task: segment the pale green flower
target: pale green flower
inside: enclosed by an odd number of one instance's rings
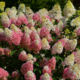
[[[64,63],[65,61],[65,65],[69,65],[69,66],[74,64],[74,54],[72,54],[66,57]]]
[[[21,3],[18,8],[18,11],[21,12],[25,12],[26,6],[25,8],[25,4]]]
[[[58,3],[54,5],[52,9],[52,10],[49,11],[49,15],[53,18],[57,19],[61,19],[62,17],[62,13],[60,5]]]
[[[66,18],[68,18],[75,14],[76,10],[73,5],[71,1],[69,0],[68,1],[65,6],[63,10],[63,13]]]
[[[4,11],[5,3],[6,2],[0,2],[0,10],[3,11]]]
[[[79,27],[80,25],[80,16],[78,17],[77,17],[71,21],[71,26],[74,26]]]

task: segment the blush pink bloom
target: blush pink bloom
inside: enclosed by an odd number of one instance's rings
[[[3,80],[8,80],[6,78],[9,76],[9,73],[5,70],[2,68],[0,68],[0,79]],[[5,79],[3,79],[4,77]]]
[[[49,43],[53,41],[52,36],[51,38],[51,34],[48,34],[46,37]]]
[[[44,74],[40,76],[40,80],[53,80],[51,76],[47,73]]]
[[[0,55],[5,55],[4,50],[3,48],[0,48]]]
[[[21,40],[21,37],[18,33],[7,28],[5,28],[5,34],[7,38],[7,40],[9,43],[10,44],[19,45]]]
[[[24,33],[21,40],[21,45],[26,48],[27,47],[29,47],[31,43],[31,39],[29,34],[25,33]]]
[[[19,20],[19,17],[16,22],[16,26],[21,26],[22,24],[21,20]]]
[[[40,15],[36,13],[33,15],[33,20],[38,21],[40,21]]]
[[[16,69],[16,71],[13,71],[11,75],[13,79],[14,78],[18,78],[19,77],[19,73]]]
[[[36,31],[32,31],[30,35],[31,40],[33,41],[37,39],[41,39],[40,38],[37,32]]]
[[[40,37],[44,37],[48,35],[49,34],[49,30],[45,27],[42,27],[40,31]]]
[[[71,72],[69,68],[65,68],[63,72],[63,78],[66,79],[75,80],[76,76],[72,73],[74,72]]]
[[[19,28],[13,24],[12,23],[10,29],[16,32],[22,37],[23,35],[23,33],[20,28]]]
[[[53,57],[48,61],[47,65],[52,69],[50,70],[55,70],[56,65],[56,61],[55,57]]]
[[[34,42],[33,40],[30,46],[30,47],[35,53],[39,53],[39,51],[40,51],[42,47],[41,40],[34,40]]]
[[[23,61],[27,61],[27,53],[25,51],[21,51],[21,52],[18,57],[19,60]]]
[[[50,66],[45,65],[47,66],[44,66],[42,73],[43,71],[43,75],[45,73],[49,73],[47,74],[52,75],[51,70],[52,69],[48,67]]]
[[[33,62],[32,61],[28,61],[21,66],[21,71],[23,75],[27,73],[29,71],[33,71]]]
[[[25,80],[36,80],[36,75],[31,71],[29,71],[26,73],[25,74],[24,76]]]
[[[11,24],[16,24],[17,18],[17,16],[14,16],[10,18]]]
[[[19,26],[23,24],[27,25],[28,23],[28,21],[25,15],[21,12],[18,14],[18,18],[16,24],[17,25]]]
[[[13,33],[10,39],[11,39],[11,42],[16,45],[19,45],[21,40],[21,36],[17,33],[13,31]]]

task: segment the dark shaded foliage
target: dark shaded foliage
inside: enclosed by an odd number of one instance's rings
[[[51,9],[54,4],[58,2],[58,4],[59,2],[62,8],[63,8],[67,0],[0,0],[1,1],[5,1],[6,3],[6,7],[10,7],[14,6],[19,7],[17,6],[21,3],[25,3],[26,6],[29,6],[34,10],[32,11],[36,11],[42,8],[47,8],[48,10]]]

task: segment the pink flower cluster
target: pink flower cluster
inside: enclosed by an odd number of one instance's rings
[[[0,80],[7,80],[7,78],[9,75],[9,73],[5,70],[2,68],[0,68]]]
[[[15,47],[20,47],[22,51],[20,53],[19,51],[18,59],[21,63],[18,69],[13,69],[11,76],[11,78],[15,80],[19,80],[20,76],[23,75],[24,80],[37,80],[37,74],[36,73],[34,69],[35,61],[37,64],[37,61],[39,65],[38,67],[42,68],[42,74],[38,79],[39,80],[53,80],[52,76],[53,77],[54,76],[53,72],[57,71],[57,69],[55,69],[63,66],[63,72],[62,77],[64,80],[68,79],[73,80],[79,80],[80,78],[80,50],[77,49],[79,45],[78,43],[80,42],[79,40],[80,32],[80,26],[78,26],[73,30],[71,32],[67,26],[67,20],[68,20],[67,16],[60,14],[62,13],[60,7],[59,3],[55,5],[52,10],[49,11],[46,9],[45,8],[41,9],[35,13],[29,8],[31,7],[27,7],[23,4],[20,4],[17,10],[16,7],[8,8],[6,8],[4,12],[1,13],[0,18],[1,24],[3,27],[4,28],[0,28],[0,43],[4,42],[8,42],[9,46],[8,47],[10,48],[5,48],[1,47],[4,45],[0,44],[0,57],[14,57],[15,60],[15,58],[12,54],[11,56],[11,51],[16,51],[13,49],[17,49],[16,52],[18,52],[18,49]],[[0,68],[0,80],[8,80],[9,73],[5,70],[3,69],[7,69],[9,66],[10,65],[6,63],[7,66],[5,66],[2,68]],[[62,63],[62,66],[56,67],[57,59]],[[70,10],[76,10],[67,7],[67,11],[65,7],[65,11],[67,12],[67,15],[69,10],[69,13],[73,11]],[[69,3],[73,8],[72,3]],[[40,58],[37,58],[38,54]],[[51,56],[47,57],[45,57],[49,55]],[[60,57],[55,57],[58,55]],[[14,55],[18,56],[15,54],[14,54]],[[78,24],[80,23],[75,23]],[[68,14],[70,15],[72,14]],[[2,66],[1,64],[0,66]],[[74,21],[73,22],[74,24]],[[53,58],[50,58],[51,57]],[[63,60],[65,61],[62,61]],[[10,72],[11,74],[11,71]]]

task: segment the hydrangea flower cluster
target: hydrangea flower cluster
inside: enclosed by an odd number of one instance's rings
[[[70,0],[68,0],[62,11],[60,4],[59,6],[59,3],[56,3],[51,10],[48,11],[47,9],[43,8],[36,12],[32,12],[34,11],[29,7],[26,7],[25,4],[21,3],[18,8],[15,7],[7,8],[1,13],[0,18],[0,25],[2,26],[0,29],[0,80],[64,80],[68,79],[73,80],[79,80],[80,78],[80,46],[80,38],[79,40],[80,32],[80,16],[77,16],[75,7],[73,5]]]

